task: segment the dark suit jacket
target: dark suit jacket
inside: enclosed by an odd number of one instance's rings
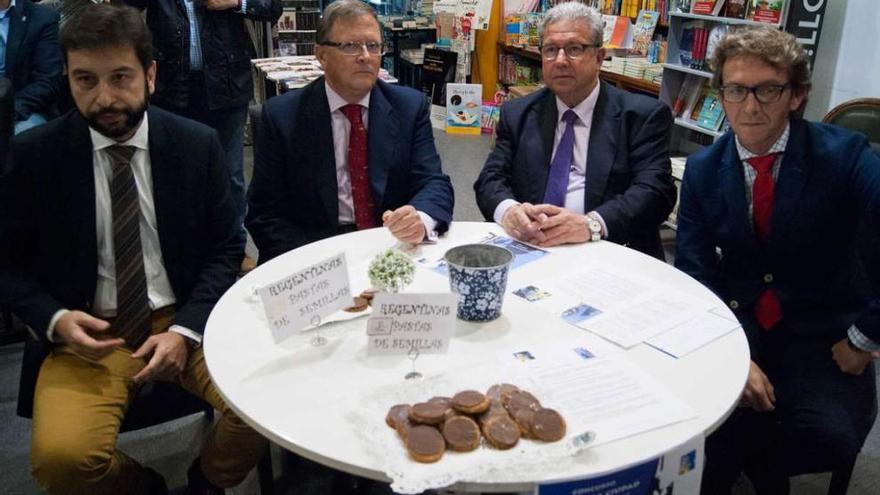
[[[276,23],[282,12],[281,0],[248,0],[246,13],[242,14],[233,9],[215,11],[204,8],[202,2],[196,1],[196,9],[200,24],[200,36],[207,101],[210,109],[246,106],[254,94],[250,61],[256,55],[244,21],[248,19],[258,22]],[[157,63],[156,91],[152,99],[153,103],[169,108],[186,108],[188,104],[190,63],[189,51],[191,44],[188,18],[182,0],[123,0],[127,4],[147,11],[146,22],[153,36],[154,53]]]
[[[255,146],[254,172],[248,195],[249,203],[246,225],[260,251],[260,263],[302,245],[340,233],[338,218],[338,192],[330,110],[323,77],[303,88],[271,99],[264,106],[260,131]],[[379,81],[371,92],[368,122],[368,169],[376,206],[376,222],[381,225],[381,212],[409,204],[437,220],[438,233],[444,232],[452,218],[454,195],[449,178],[442,173],[440,160],[435,149],[427,102],[423,94],[408,88],[389,85]]]
[[[16,5],[11,11],[5,63],[7,77],[12,80],[15,92],[15,121],[25,120],[33,113],[40,113],[50,119],[56,111],[55,106],[60,89],[63,60],[58,41],[59,17],[55,11],[45,6],[33,4],[30,0],[16,0]]]
[[[658,227],[668,216],[675,204],[676,192],[672,179],[668,151],[669,130],[672,120],[669,108],[655,99],[622,91],[602,82],[593,115],[586,164],[585,211],[597,211],[606,223],[609,232],[608,239],[662,259],[663,253],[659,238]],[[502,200],[511,199],[521,202],[542,203],[549,173],[558,113],[554,94],[546,88],[531,95],[511,101],[503,106],[496,130],[497,141],[474,185],[478,205],[487,220],[492,221],[495,209]]]
[[[872,341],[880,342],[880,300],[871,297],[865,270],[857,253],[857,227],[862,220],[866,228],[880,233],[880,159],[870,148],[864,136],[836,127],[792,119],[790,136],[775,188],[770,240],[764,244],[758,241],[748,220],[743,167],[738,155],[733,134],[729,132],[713,144],[688,159],[682,187],[678,219],[676,266],[701,282],[728,303],[744,326],[755,356],[758,331],[753,318],[753,304],[766,287],[772,287],[781,301],[783,320],[795,334],[842,337],[853,322]]]
[[[10,168],[0,181],[0,249],[4,250],[0,259],[0,305],[9,307],[34,330],[43,347],[49,346],[45,334],[51,317],[61,308],[90,312],[95,292],[97,273],[96,216],[92,145],[87,124],[75,109],[46,124],[13,138]],[[215,131],[152,106],[149,110],[149,141],[155,206],[162,257],[177,303],[174,323],[202,333],[212,307],[235,279],[243,248],[223,152]],[[20,402],[27,402],[45,348],[26,353]]]

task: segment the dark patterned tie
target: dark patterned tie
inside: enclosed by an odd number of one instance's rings
[[[362,121],[361,106],[354,104],[342,106],[341,110],[351,124],[347,157],[350,174],[356,227],[360,230],[376,227],[375,212],[375,205],[371,189],[368,171],[367,154],[367,133]]]
[[[565,207],[565,202],[567,191],[571,166],[573,159],[574,133],[574,124],[577,118],[576,113],[570,109],[563,114],[562,120],[567,124],[556,150],[556,153],[552,161],[544,197],[544,203],[551,204],[561,207]]]
[[[106,149],[112,164],[113,174],[110,186],[112,209],[117,298],[117,314],[114,324],[115,335],[124,339],[131,349],[137,349],[146,340],[150,333],[150,310],[139,227],[140,209],[138,192],[130,163],[136,148],[116,145]]]
[[[760,241],[765,242],[769,239],[774,198],[774,187],[772,169],[777,153],[763,156],[754,157],[747,160],[757,173],[753,187],[753,218],[755,231]],[[755,304],[754,311],[757,320],[763,329],[769,330],[777,324],[781,319],[782,314],[779,300],[772,288],[767,288],[761,294]]]

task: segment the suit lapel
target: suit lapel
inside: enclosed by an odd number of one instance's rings
[[[297,157],[303,152],[307,155],[302,163],[294,164],[297,168],[305,166],[309,169],[303,171],[304,180],[312,179],[322,203],[328,225],[338,225],[338,190],[331,116],[323,76],[301,90],[304,92],[301,96],[303,115],[295,117],[296,127],[293,142],[300,142],[305,135],[313,142],[309,145],[295,147],[291,156]]]
[[[67,208],[71,216],[72,234],[76,240],[76,248],[72,251],[78,255],[70,258],[75,262],[70,268],[75,277],[79,277],[87,284],[82,295],[89,301],[93,298],[96,283],[97,263],[96,195],[93,156],[93,147],[87,123],[75,110],[69,113],[67,129],[70,138],[61,140],[62,149],[58,156],[63,163],[69,161],[69,167],[63,167],[61,176],[67,176],[69,181]]]
[[[397,156],[396,149],[400,124],[398,116],[382,92],[377,82],[371,93],[369,110],[368,133],[368,171],[374,199],[377,210],[376,214],[380,216],[383,209],[384,194],[387,184],[389,171],[393,158]]]
[[[185,226],[180,222],[184,217],[179,210],[182,206],[179,202],[183,195],[181,179],[182,175],[180,168],[185,161],[179,150],[185,148],[178,144],[175,135],[167,129],[164,117],[160,110],[154,108],[148,112],[149,133],[148,137],[151,173],[153,184],[153,199],[159,240],[164,264],[169,275],[175,273],[179,258],[178,253],[178,244]]]
[[[775,241],[784,238],[787,225],[791,225],[790,221],[796,210],[809,174],[809,163],[803,158],[803,151],[805,147],[805,129],[801,121],[793,120],[791,123],[790,134],[774,189],[774,202],[771,220],[771,247]]]
[[[529,157],[526,163],[536,163],[541,165],[537,167],[529,167],[532,175],[529,182],[531,202],[542,204],[551,166],[551,161],[556,129],[558,122],[558,111],[554,94],[548,90],[544,90],[544,96],[538,99],[529,111],[534,113],[536,117],[525,119],[526,125],[530,122],[537,122],[538,126],[537,133],[540,142],[535,146],[529,146],[524,153]],[[526,126],[520,136],[524,143],[528,143],[533,130]]]
[[[585,211],[591,211],[602,203],[610,171],[615,161],[620,122],[620,107],[616,98],[609,94],[609,87],[600,81],[599,94],[593,111],[586,163],[585,186]]]
[[[723,191],[724,202],[727,206],[728,216],[724,224],[731,232],[732,237],[738,238],[741,245],[751,252],[758,253],[761,249],[749,220],[748,206],[746,201],[745,180],[742,163],[739,156],[733,136],[731,134],[719,171],[719,182]]]
[[[17,5],[9,12],[9,28],[7,37],[6,56],[6,72],[11,78],[15,69],[14,64],[27,28],[28,21],[28,16],[25,12],[25,5],[22,3]]]

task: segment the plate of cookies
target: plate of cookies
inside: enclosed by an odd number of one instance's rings
[[[504,483],[516,479],[540,479],[544,473],[567,463],[574,463],[576,454],[592,445],[592,434],[575,418],[567,416],[563,405],[554,400],[549,391],[525,377],[513,377],[486,366],[479,366],[426,377],[416,382],[379,385],[352,397],[353,403],[348,415],[353,428],[373,457],[381,461],[381,468],[392,481],[391,489],[398,493],[414,493],[449,486],[459,482]]]
[[[433,463],[439,461],[447,450],[457,452],[471,452],[483,446],[490,449],[501,450],[513,449],[522,439],[551,443],[562,440],[566,434],[566,422],[560,413],[553,409],[543,407],[541,403],[533,394],[512,384],[493,384],[485,393],[475,390],[463,390],[450,397],[435,396],[423,402],[412,404],[397,404],[390,408],[385,419],[387,425],[397,432],[411,460],[422,463]]]

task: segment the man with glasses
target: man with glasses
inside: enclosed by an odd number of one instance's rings
[[[874,352],[880,350],[880,301],[871,290],[856,247],[859,222],[880,233],[880,161],[864,136],[836,127],[803,121],[798,114],[811,87],[807,54],[793,36],[769,27],[738,30],[719,42],[712,57],[713,78],[732,130],[712,145],[689,158],[683,182],[678,219],[676,266],[703,283],[728,304],[742,325],[750,345],[751,363],[740,406],[707,441],[703,492],[714,495],[728,493],[741,470],[747,472],[759,494],[787,494],[789,475],[851,467],[876,415]]]
[[[452,218],[454,197],[450,179],[442,173],[440,160],[434,145],[427,101],[422,94],[412,89],[389,85],[377,80],[383,49],[382,31],[374,10],[367,4],[358,0],[338,0],[326,8],[317,35],[316,55],[324,70],[324,76],[302,89],[270,99],[264,106],[261,127],[256,140],[254,174],[249,193],[249,207],[246,224],[260,252],[259,257],[261,263],[287,251],[317,240],[348,231],[384,226],[401,242],[418,243],[444,232]]]
[[[504,105],[496,131],[497,142],[474,186],[479,207],[487,220],[495,220],[513,237],[543,246],[594,241],[605,239],[622,244],[659,258],[664,257],[657,228],[672,210],[675,200],[675,188],[671,176],[667,145],[672,118],[669,108],[655,99],[622,91],[600,81],[598,75],[606,52],[602,48],[602,17],[596,10],[575,2],[557,5],[546,13],[542,27],[543,77],[547,88]]]

